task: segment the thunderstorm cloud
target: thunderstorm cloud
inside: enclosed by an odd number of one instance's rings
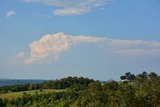
[[[47,62],[51,62],[54,60],[58,60],[61,54],[62,53],[69,50],[76,45],[87,44],[95,44],[104,43],[104,47],[106,47],[106,52],[107,51],[113,51],[112,53],[123,55],[132,56],[145,56],[154,55],[159,56],[160,54],[160,42],[154,41],[135,40],[124,40],[120,39],[104,38],[92,36],[86,36],[82,35],[74,36],[68,35],[64,33],[57,33],[55,34],[50,34],[44,35],[41,39],[34,41],[33,42],[29,44],[30,49],[30,53],[27,58],[25,57],[24,63],[29,64],[37,63],[41,62],[45,63]],[[18,56],[22,57],[22,54],[18,54]],[[112,48],[112,50],[107,49],[108,48]]]

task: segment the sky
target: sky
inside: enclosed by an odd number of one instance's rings
[[[137,74],[143,71],[160,73],[160,13],[159,15],[160,7],[160,0],[0,0],[0,67],[0,78],[19,79],[55,79],[70,76],[81,76],[101,80],[119,80],[119,77],[127,72]]]

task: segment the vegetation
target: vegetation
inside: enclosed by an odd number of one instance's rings
[[[42,83],[28,84],[22,85],[18,85],[6,86],[0,87],[0,93],[13,92],[26,91],[30,90],[45,89],[65,89],[72,86],[76,85],[80,85],[84,87],[86,87],[89,83],[94,82],[94,80],[86,78],[81,77],[77,78],[79,77],[67,77],[69,78],[65,78],[58,80],[50,81],[46,81]]]
[[[71,77],[65,78],[58,80],[53,81],[49,81],[39,84],[30,84],[14,86],[10,86],[0,87],[0,107],[55,107],[160,107],[160,76],[153,72],[150,73],[144,72],[135,76],[136,75],[129,73],[131,72],[128,72],[124,75],[119,77],[123,80],[126,79],[130,80],[128,81],[118,82],[113,80],[109,81],[106,82],[102,84],[101,82],[86,78],[80,77]],[[11,95],[15,93],[15,96],[10,98],[11,97],[5,97]]]
[[[24,93],[27,94],[33,95],[37,93],[40,94],[47,93],[58,92],[62,92],[66,90],[64,89],[43,89],[39,90],[34,90],[26,91],[14,92],[4,93],[0,94],[0,98],[4,100],[5,99],[12,100],[14,98],[22,97]]]

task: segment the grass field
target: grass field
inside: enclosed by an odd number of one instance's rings
[[[66,90],[64,89],[59,90],[61,89],[43,89],[42,91],[38,90],[22,91],[20,92],[12,92],[1,94],[0,95],[1,100],[2,99],[6,99],[10,100],[14,98],[21,97],[25,91],[26,94],[31,94],[32,95],[36,93],[36,92],[40,94],[40,93],[44,93],[55,92],[62,92]]]

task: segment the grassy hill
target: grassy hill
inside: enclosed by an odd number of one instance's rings
[[[44,89],[42,90],[34,90],[26,91],[16,92],[12,92],[0,94],[0,98],[2,99],[6,99],[11,100],[14,98],[14,99],[20,97],[22,97],[23,93],[24,93],[28,94],[33,95],[37,93],[39,94],[44,93],[57,92],[62,92],[66,90],[64,89]]]
[[[124,76],[121,76],[122,79],[128,79],[129,81],[118,82],[118,81],[111,80],[103,83],[98,81],[95,81],[91,79],[80,77],[73,77],[63,78],[59,80],[49,81],[39,84],[32,84],[9,86],[1,87],[0,90],[1,94],[0,95],[0,107],[160,107],[160,76],[157,74],[153,72],[149,73],[143,72],[142,73],[135,76],[134,76],[130,73],[127,72]]]

